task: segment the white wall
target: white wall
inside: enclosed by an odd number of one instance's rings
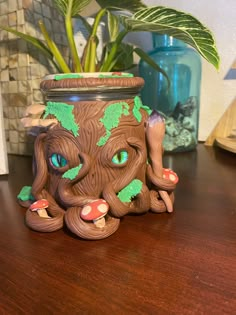
[[[200,0],[196,1],[192,0],[143,0],[148,6],[159,5],[168,6],[191,14],[196,17],[212,31],[215,36],[217,46],[221,59],[221,65],[218,73],[213,67],[203,60],[202,59],[203,66],[201,92],[200,124],[199,129],[199,140],[205,140],[211,132],[212,130],[227,108],[236,97],[236,80],[224,80],[225,77],[235,61],[236,57],[236,0],[216,0],[212,1]],[[146,49],[150,48],[150,43],[145,39],[142,45]]]

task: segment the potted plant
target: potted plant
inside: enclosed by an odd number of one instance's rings
[[[55,0],[54,4],[64,19],[71,59],[69,65],[47,31],[43,21],[38,21],[45,42],[2,25],[1,28],[13,33],[34,45],[54,64],[57,74],[49,76],[42,81],[41,88],[45,98],[45,105],[31,106],[27,109],[27,116],[23,121],[26,127],[41,126],[41,131],[35,141],[35,150],[33,162],[33,169],[35,177],[32,187],[24,187],[18,196],[20,203],[29,208],[26,212],[26,223],[33,229],[40,231],[52,231],[62,228],[64,221],[70,230],[80,237],[88,239],[102,239],[114,233],[118,228],[121,217],[128,213],[145,213],[150,209],[155,212],[173,211],[174,196],[173,191],[178,180],[177,175],[171,170],[162,168],[162,142],[165,132],[164,120],[158,113],[150,111],[148,106],[143,105],[139,97],[139,92],[144,83],[142,78],[134,77],[131,73],[122,72],[133,66],[133,53],[137,54],[158,71],[162,71],[143,50],[122,42],[128,33],[142,31],[165,33],[180,39],[192,46],[207,60],[218,69],[219,59],[213,37],[210,31],[191,15],[165,7],[147,7],[139,0],[122,1],[96,0],[100,8],[94,18],[94,22],[91,27],[80,14],[92,0]],[[73,34],[73,18],[80,18],[90,32],[81,60],[78,56]],[[97,32],[98,25],[104,18],[110,38],[104,48],[101,60],[97,60],[96,51],[98,43]],[[38,204],[47,206],[38,208]],[[130,13],[125,16],[124,11]]]

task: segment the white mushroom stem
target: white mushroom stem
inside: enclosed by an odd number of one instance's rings
[[[93,222],[94,223],[96,227],[101,228],[103,228],[105,225],[105,217],[100,217],[102,218],[94,219]]]
[[[50,217],[47,212],[46,209],[42,208],[41,209],[37,209],[37,212],[40,217],[46,218],[50,218]]]
[[[49,126],[53,124],[57,124],[59,122],[55,119],[39,119],[35,118],[25,117],[26,118],[22,118],[21,121],[23,125],[25,128],[30,127],[38,126],[45,127]]]
[[[164,120],[160,114],[156,111],[153,110],[147,122],[146,133],[148,143],[149,147],[149,154],[153,171],[153,172],[156,176],[161,177],[163,176],[162,171],[163,167],[162,160],[162,144],[165,134],[165,124]],[[173,212],[173,206],[169,196],[167,192],[163,190],[159,190],[159,194],[164,202],[166,206],[168,212]]]
[[[41,115],[45,110],[46,106],[41,104],[35,104],[28,106],[26,109],[25,115],[27,116],[30,115]]]

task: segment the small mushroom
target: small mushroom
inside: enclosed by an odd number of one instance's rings
[[[93,221],[93,223],[97,226],[95,227],[103,228],[105,225],[105,215],[108,213],[109,207],[108,203],[104,200],[102,199],[98,199],[89,203],[82,208],[81,213],[80,215],[83,220],[88,221]]]
[[[21,117],[21,122],[25,128],[36,127],[34,126],[46,127],[50,126],[54,124],[56,124],[59,122],[55,119],[41,119],[37,118],[23,117],[22,119]]]
[[[177,175],[173,170],[164,168],[163,171],[163,178],[166,179],[170,180],[175,184],[177,184],[179,180],[178,176]]]
[[[42,104],[35,104],[28,106],[26,109],[25,116],[34,115],[39,115],[41,116],[45,110],[46,106]]]
[[[38,215],[41,217],[46,218],[50,218],[50,217],[47,212],[46,209],[47,207],[48,209],[49,204],[47,200],[45,199],[42,199],[38,200],[31,204],[30,209],[32,211],[37,211]]]

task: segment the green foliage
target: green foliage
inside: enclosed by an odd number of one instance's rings
[[[54,56],[50,49],[41,41],[37,38],[30,35],[25,34],[14,29],[1,25],[0,24],[0,29],[4,30],[13,34],[26,41],[34,46],[49,60],[53,63],[53,58]],[[58,68],[56,64],[54,63],[54,65]]]
[[[196,18],[189,14],[169,8],[163,7],[159,7],[145,8],[135,13],[131,18],[127,17],[123,17],[123,25],[130,31],[146,31],[157,32],[163,34],[167,34],[181,40],[194,48],[207,60],[217,68],[219,65],[219,57],[216,48],[214,39],[210,31],[199,21]]]
[[[53,0],[55,6],[61,14],[61,15],[65,16],[69,13],[67,12],[71,12],[71,14],[69,14],[73,17],[79,14],[92,0],[75,0],[77,1],[71,0]]]
[[[137,11],[141,9],[146,7],[146,5],[141,2],[143,1],[139,0],[100,0],[96,0],[96,1],[99,5],[101,8],[105,8],[111,10],[128,11],[132,13]]]
[[[133,67],[134,66],[134,62],[133,55],[134,49],[132,45],[124,43],[121,43],[118,48],[114,57],[112,65],[112,71],[122,71],[127,70]],[[106,47],[106,53],[108,56],[113,46],[113,43],[109,43]]]
[[[111,13],[113,12],[107,11],[107,21],[108,29],[110,40],[111,42],[115,41],[119,33],[120,27],[120,23],[119,18],[115,15]]]
[[[183,41],[191,46],[199,52],[199,54],[218,69],[219,67],[219,58],[214,38],[210,30],[197,19],[191,15],[171,8],[160,6],[148,7],[139,0],[96,0],[100,8],[95,17],[93,25],[89,26],[85,19],[81,16],[81,12],[90,4],[92,0],[52,0],[55,6],[64,19],[65,27],[71,58],[70,65],[67,65],[59,49],[52,39],[52,36],[48,34],[43,22],[39,21],[41,31],[44,37],[44,42],[38,39],[5,26],[0,26],[1,28],[22,38],[39,49],[55,66],[57,71],[66,73],[70,72],[121,71],[129,69],[133,63],[133,55],[137,54],[156,70],[161,72],[165,75],[159,66],[141,49],[127,44],[123,44],[123,40],[128,33],[142,31],[155,32],[172,36]],[[82,61],[79,57],[74,40],[72,18],[80,18],[89,31],[90,35],[85,46]],[[103,19],[105,21],[109,36],[108,42],[105,43],[102,60],[97,60],[97,56],[96,52],[98,43],[97,32],[99,24]],[[124,12],[130,13],[124,16]]]

